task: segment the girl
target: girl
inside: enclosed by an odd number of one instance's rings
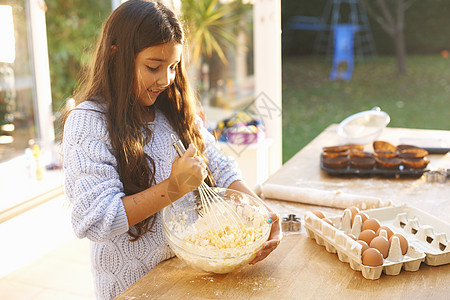
[[[75,95],[77,105],[66,118],[63,135],[63,147],[66,193],[73,205],[72,220],[74,231],[79,238],[87,237],[91,242],[91,260],[97,299],[113,299],[158,264],[174,255],[162,232],[160,210],[199,186],[203,179],[208,184],[234,189],[257,196],[243,182],[234,162],[214,147],[214,139],[195,117],[195,102],[190,90],[183,63],[183,33],[182,28],[174,13],[160,3],[141,0],[129,0],[116,9],[105,22],[96,50],[93,66]],[[260,261],[276,248],[281,239],[280,223],[276,214],[272,212],[270,216],[273,221],[270,237],[251,264]],[[170,159],[177,156],[172,146],[171,134],[175,134],[189,148],[181,158]]]

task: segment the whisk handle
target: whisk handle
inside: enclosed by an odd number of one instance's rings
[[[181,140],[177,139],[177,137],[173,134],[171,134],[171,139],[172,137],[173,142],[172,144],[176,151],[181,158],[186,151],[186,150]]]

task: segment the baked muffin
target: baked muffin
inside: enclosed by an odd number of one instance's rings
[[[406,148],[401,148],[401,150],[399,150],[399,157],[404,158],[422,158],[429,154],[426,150],[419,147],[410,147]]]
[[[339,157],[329,158],[323,158],[323,166],[327,168],[336,169],[343,169],[347,167],[347,162],[348,164],[349,158],[346,156],[337,156]]]
[[[374,158],[372,157],[352,157],[349,162],[350,168],[359,169],[371,169],[375,166],[376,162]]]
[[[366,157],[372,157],[372,153],[363,151],[364,150],[354,149],[349,149],[348,152],[348,156],[349,154],[350,158],[357,157],[361,158]]]
[[[340,145],[338,146],[331,146],[323,147],[322,150],[324,152],[346,152],[348,150],[348,146],[346,145]]]
[[[402,162],[405,167],[405,168],[414,169],[423,169],[427,166],[430,161],[426,159],[422,158],[401,158]]]
[[[397,145],[397,150],[399,151],[410,148],[418,148],[417,146],[406,144],[399,144],[401,145]]]
[[[344,152],[323,152],[322,154],[323,158],[337,158],[335,157],[345,156],[345,158],[348,154],[347,151],[342,151]]]
[[[397,157],[397,152],[385,151],[380,151],[378,152],[374,152],[373,155],[374,157],[383,158],[392,158]]]
[[[358,144],[346,144],[346,146],[347,146],[349,150],[361,150],[361,152],[364,148],[364,145]]]
[[[354,149],[363,150],[364,148],[364,146],[359,144],[344,144],[346,145],[329,146],[323,147],[322,150],[324,152],[344,152],[350,149]]]
[[[373,145],[374,152],[390,152],[394,153],[397,152],[397,147],[388,142],[384,141],[375,141],[374,140]]]
[[[382,169],[398,169],[401,164],[402,164],[402,160],[399,158],[394,157],[394,158],[375,157],[376,162],[378,167]]]

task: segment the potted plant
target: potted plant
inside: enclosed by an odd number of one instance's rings
[[[246,26],[241,26],[245,16],[250,6],[240,0],[221,1],[217,0],[183,0],[181,3],[181,14],[186,30],[189,50],[188,65],[191,71],[191,77],[193,77],[193,83],[202,94],[202,103],[208,105],[209,91],[216,88],[218,80],[213,80],[210,86],[210,69],[223,70],[227,68],[221,68],[213,67],[218,65],[227,66],[228,64],[227,53],[239,46],[243,46],[238,43],[238,35],[244,30]],[[216,78],[218,74],[214,74]]]

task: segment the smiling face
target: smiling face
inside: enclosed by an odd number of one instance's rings
[[[176,74],[175,69],[180,61],[182,50],[182,45],[177,43],[172,42],[146,48],[137,54],[135,62],[135,80],[134,93],[140,103],[145,106],[149,106],[154,104],[159,94],[160,94],[173,83]]]

